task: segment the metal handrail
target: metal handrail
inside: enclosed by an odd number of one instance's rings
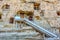
[[[40,32],[41,32],[51,37],[56,37],[58,36],[49,31],[36,24],[32,22],[25,18],[21,19],[20,17],[14,17],[17,19],[22,20],[26,23],[30,25],[34,28]]]
[[[51,37],[57,37],[57,35],[53,34],[53,33],[46,30],[40,26],[39,26],[25,18],[24,19],[25,22],[33,27],[40,32],[41,32]]]

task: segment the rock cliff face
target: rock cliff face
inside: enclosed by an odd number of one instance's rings
[[[14,19],[14,16],[18,15],[21,16],[19,15],[25,16],[24,17],[29,19],[29,15],[30,17],[32,14],[31,20],[32,18],[34,22],[35,21],[38,25],[42,24],[40,25],[44,26],[44,28],[48,29],[53,32],[57,34],[59,34],[60,30],[60,1],[58,0],[0,0],[0,19],[1,17],[0,22],[2,22],[1,26],[4,28],[3,22],[4,24],[5,22],[5,26],[7,23],[9,27],[9,25],[15,26],[15,20],[13,24],[10,23],[10,18],[13,17]],[[27,26],[25,25],[27,24],[23,23],[24,25],[22,26]],[[20,23],[22,22],[17,22]],[[23,14],[24,15],[22,15],[22,14]],[[48,25],[49,25],[49,26],[48,27]],[[26,27],[26,28],[27,28],[28,27]]]

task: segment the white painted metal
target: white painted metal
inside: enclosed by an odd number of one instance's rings
[[[25,22],[33,27],[40,32],[41,32],[49,36],[53,37],[57,37],[58,36],[52,33],[47,30],[46,30],[40,26],[39,26],[25,18],[24,20]]]
[[[39,26],[36,24],[28,20],[29,19],[24,18],[24,22],[25,22],[33,27],[40,32],[41,32],[51,37],[57,37],[57,35],[53,34],[53,33],[48,31],[48,30],[45,29],[40,26]],[[21,18],[17,16],[16,15],[15,19],[20,20],[21,20]],[[23,20],[23,19],[22,18],[22,20]]]

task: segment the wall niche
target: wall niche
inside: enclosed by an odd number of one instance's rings
[[[39,9],[40,4],[38,3],[34,3],[34,8],[35,10],[39,10],[40,8]]]
[[[10,5],[8,4],[4,4],[2,7],[2,11],[8,11],[10,9]]]
[[[60,11],[57,11],[57,15],[60,16]]]

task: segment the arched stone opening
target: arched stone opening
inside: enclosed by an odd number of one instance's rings
[[[25,15],[24,11],[20,10],[18,11],[17,12],[17,16],[21,16],[19,17],[24,18],[24,13]]]
[[[2,13],[0,11],[0,19],[2,19]]]
[[[14,21],[14,17],[10,17],[9,23],[12,23],[13,25]]]
[[[3,22],[4,18],[3,20],[3,15],[1,11],[0,14],[0,22]]]
[[[10,5],[6,4],[5,3],[2,7],[2,9],[9,9],[10,7]]]
[[[40,4],[38,3],[34,3],[34,8],[35,10],[39,10],[40,8],[39,9]]]
[[[33,17],[34,13],[32,12],[27,12],[26,15],[27,15],[29,20],[32,21],[33,21]]]
[[[25,11],[19,10],[18,12],[17,10],[17,15],[21,17],[22,18],[26,18],[30,20],[33,20],[33,15],[35,14],[31,11]]]
[[[60,16],[60,11],[57,11],[57,15]]]
[[[31,22],[33,19],[33,14],[34,16],[33,12],[29,11],[25,11],[19,10],[19,12],[18,10],[16,15],[21,17],[22,18],[26,18],[30,20]],[[20,27],[27,26],[27,24],[22,21],[18,21],[18,22],[20,26]]]
[[[8,11],[10,9],[10,5],[8,4],[4,4],[2,7],[2,11]]]

